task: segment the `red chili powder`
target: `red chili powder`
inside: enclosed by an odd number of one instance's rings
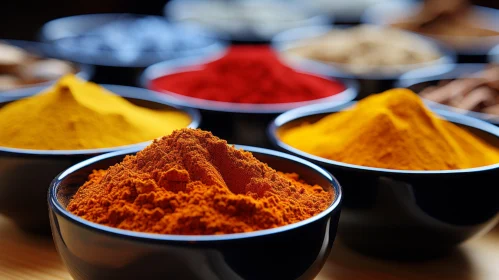
[[[298,72],[283,64],[273,50],[267,46],[250,46],[234,46],[230,48],[225,56],[215,61],[203,65],[202,69],[168,75],[156,79],[151,82],[150,88],[157,91],[168,91],[187,96],[209,100],[226,102],[260,104],[284,103],[305,101],[323,98],[334,95],[345,90],[345,86],[340,82]]]

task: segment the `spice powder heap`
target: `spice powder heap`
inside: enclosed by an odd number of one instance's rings
[[[169,91],[178,94],[201,99],[223,102],[254,104],[272,104],[308,101],[332,96],[345,90],[345,86],[340,82],[296,71],[282,63],[276,53],[270,47],[250,45],[246,46],[232,46],[222,58],[195,68],[198,70],[177,73],[164,76],[151,81],[150,87],[157,91]]]
[[[393,89],[380,94],[375,94],[357,103],[352,109],[329,115],[314,123],[304,123],[298,126],[281,131],[279,135],[283,142],[295,148],[314,155],[329,159],[347,163],[372,167],[405,170],[442,170],[471,168],[499,163],[499,149],[494,147],[462,128],[438,117],[427,108],[416,94],[406,89]]]
[[[180,128],[187,127],[191,121],[189,115],[179,110],[155,110],[134,105],[122,97],[110,92],[96,84],[82,80],[73,75],[67,75],[59,80],[54,86],[39,94],[9,103],[0,109],[0,146],[28,149],[43,150],[72,150],[105,148],[129,145],[152,140]]]
[[[166,234],[199,235],[237,233],[273,228],[297,222],[311,217],[326,209],[333,199],[334,193],[325,191],[319,186],[311,186],[300,180],[297,174],[286,174],[278,172],[256,159],[251,153],[236,149],[208,132],[190,129],[181,129],[155,142],[134,156],[127,156],[122,162],[104,170],[94,171],[87,182],[79,189],[67,207],[69,211],[89,221],[126,230]]]

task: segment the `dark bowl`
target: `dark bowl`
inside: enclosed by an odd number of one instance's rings
[[[452,68],[452,70],[433,77],[424,77],[424,71],[438,72],[438,69],[423,70],[416,70],[409,72],[402,76],[402,77],[397,84],[397,87],[408,88],[417,93],[418,93],[427,87],[436,85],[442,81],[451,81],[463,77],[467,77],[485,69],[488,64],[458,64],[454,67],[449,65],[448,68]],[[480,119],[499,126],[499,116],[495,115],[477,112],[461,109],[447,105],[442,104],[428,100],[424,101],[429,106],[433,108],[455,112],[461,114]],[[441,68],[445,68],[448,66],[441,66]]]
[[[161,278],[189,280],[241,279],[314,279],[323,266],[330,252],[335,238],[340,212],[342,193],[340,186],[334,177],[320,167],[293,156],[265,149],[243,146],[236,146],[252,153],[256,158],[283,172],[296,172],[307,182],[320,185],[326,190],[334,190],[336,197],[329,207],[318,215],[297,223],[277,228],[246,233],[219,235],[170,235],[143,233],[118,229],[89,222],[70,213],[65,209],[68,201],[85,181],[93,169],[104,169],[121,161],[126,155],[135,154],[140,148],[106,154],[87,160],[72,167],[62,173],[52,182],[48,197],[53,237],[58,251],[74,279],[156,279]]]
[[[320,103],[326,103],[336,105],[343,104],[352,100],[357,96],[357,86],[355,81],[338,79],[341,82],[346,86],[345,91],[329,97],[309,101],[277,104],[247,104],[213,101],[191,97],[167,91],[162,91],[162,96],[174,98],[184,106],[201,110],[203,120],[202,129],[210,131],[221,138],[225,139],[229,142],[264,147],[270,147],[266,134],[266,129],[269,123],[279,114],[291,109],[300,107],[306,105]],[[152,80],[165,75],[186,71],[200,69],[199,65],[201,65],[220,58],[223,54],[206,59],[192,58],[174,60],[160,63],[148,67],[141,76],[141,85],[146,88],[151,88],[150,84]]]
[[[128,85],[137,85],[137,79],[144,68],[158,62],[181,57],[189,57],[204,56],[223,51],[226,48],[224,43],[216,39],[212,32],[193,25],[171,24],[177,29],[184,33],[192,33],[193,37],[202,40],[202,45],[195,48],[187,48],[175,51],[168,50],[148,51],[142,51],[138,57],[131,61],[125,61],[121,59],[111,50],[102,49],[93,53],[88,53],[83,45],[79,50],[60,43],[65,40],[85,33],[104,25],[123,18],[140,18],[146,15],[122,14],[89,14],[66,17],[57,19],[47,22],[41,29],[39,33],[40,40],[45,43],[44,52],[51,56],[77,62],[96,66],[94,81],[101,83],[108,83]],[[156,18],[164,21],[164,18],[157,16]]]
[[[287,30],[275,36],[272,41],[272,46],[277,52],[281,54],[282,59],[297,68],[301,69],[321,75],[348,80],[354,80],[359,82],[360,88],[358,99],[360,99],[374,93],[378,93],[392,88],[397,80],[406,72],[415,69],[426,68],[432,65],[431,63],[421,63],[408,65],[392,66],[382,66],[376,67],[371,71],[367,71],[364,73],[354,73],[347,70],[348,66],[340,63],[325,62],[284,54],[285,51],[305,43],[302,40],[318,37],[327,33],[335,29],[343,29],[352,27],[348,25],[340,25],[332,27],[325,25],[320,26],[318,25]],[[438,65],[453,63],[455,60],[455,55],[453,51],[445,46],[429,38],[419,35],[413,34],[414,37],[419,38],[438,49],[442,56],[433,62]],[[427,72],[426,76],[433,76],[434,72]]]
[[[23,49],[29,53],[39,57],[46,58],[47,56],[44,50],[46,47],[46,44],[32,41],[14,40],[8,40],[2,39],[0,42],[5,42],[6,44],[14,46]],[[79,63],[72,63],[73,67],[75,67],[77,71],[75,74],[80,78],[85,80],[89,80],[93,77],[95,68],[92,65]],[[56,81],[49,81],[43,83],[33,84],[20,87],[18,88],[24,88],[36,86],[48,86]],[[5,91],[0,90],[0,94]]]
[[[489,53],[488,54],[488,62],[495,63],[499,63],[499,43],[498,45],[491,49]]]
[[[348,246],[365,254],[386,258],[403,259],[429,258],[447,253],[460,244],[473,237],[483,234],[492,228],[499,220],[499,189],[497,185],[499,178],[499,164],[469,169],[441,171],[412,171],[375,168],[343,163],[319,157],[303,152],[280,141],[278,134],[281,129],[295,126],[305,121],[312,122],[317,121],[325,115],[343,110],[355,103],[333,108],[321,105],[315,105],[293,110],[279,116],[269,127],[269,135],[274,144],[281,149],[316,163],[330,172],[341,181],[345,195],[342,208],[342,215],[339,228],[339,236]],[[485,122],[451,112],[435,110],[440,116],[466,129],[499,148],[499,128]]]
[[[492,36],[487,38],[479,37],[475,39],[462,36],[430,36],[453,47],[457,53],[457,59],[459,63],[483,63],[487,62],[487,53],[493,46],[499,43],[499,36]],[[388,25],[401,19],[404,20],[410,17],[410,15],[418,12],[421,8],[421,4],[416,1],[412,2],[398,1],[390,1],[392,2],[381,3],[374,5],[366,10],[361,18],[361,22],[380,25]],[[482,22],[482,26],[494,30],[499,31],[499,11],[496,9],[477,6],[473,6],[472,10]],[[452,46],[454,40],[466,42],[466,46],[461,44]]]
[[[55,176],[69,167],[81,161],[97,155],[138,146],[144,143],[139,144],[108,148],[85,150],[35,150],[0,147],[0,214],[4,214],[11,219],[24,230],[36,233],[49,233],[49,221],[46,212],[47,205],[46,200],[47,187]],[[192,121],[189,127],[196,128],[200,125],[200,115],[197,110],[180,106],[162,99],[157,98],[157,94],[144,89],[112,85],[104,85],[105,88],[125,98],[136,105],[154,109],[169,108],[176,108],[185,112],[190,115]],[[36,94],[46,88],[42,87],[36,87],[8,92],[8,96],[3,95],[0,99],[0,107],[12,101]]]
[[[326,16],[320,11],[312,9],[307,5],[295,1],[292,3],[286,3],[286,1],[260,1],[242,1],[236,2],[225,1],[215,2],[214,4],[236,5],[256,8],[267,5],[280,5],[279,15],[282,16],[289,12],[298,11],[306,15],[306,19],[295,21],[291,20],[283,21],[283,26],[274,29],[265,22],[258,21],[244,22],[244,19],[237,20],[230,18],[225,18],[221,17],[215,20],[210,23],[198,21],[192,17],[200,17],[203,13],[208,14],[211,12],[195,6],[204,5],[214,6],[210,3],[202,0],[174,0],[169,2],[164,7],[163,14],[170,20],[174,22],[187,22],[196,23],[208,29],[213,30],[215,35],[222,40],[227,41],[233,44],[268,44],[274,35],[282,31],[293,27],[332,23],[335,19],[331,16]],[[230,28],[221,28],[220,25],[225,25],[230,26]],[[204,10],[201,13],[197,10]]]

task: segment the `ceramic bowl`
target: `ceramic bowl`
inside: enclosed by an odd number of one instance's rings
[[[266,134],[266,128],[270,122],[279,114],[291,109],[315,103],[343,104],[352,100],[357,96],[357,86],[356,81],[337,79],[347,87],[344,91],[329,97],[309,101],[277,104],[247,104],[213,101],[191,97],[167,91],[162,91],[162,96],[174,98],[184,106],[201,110],[203,118],[203,124],[201,128],[212,132],[219,137],[225,139],[229,142],[264,147],[270,147]],[[208,59],[191,58],[180,59],[159,63],[151,66],[146,69],[142,75],[141,80],[142,86],[150,89],[153,80],[162,76],[187,71],[199,70],[202,65],[219,58],[224,54]]]
[[[100,154],[134,147],[141,144],[108,148],[84,150],[35,150],[0,147],[0,214],[4,214],[15,222],[22,229],[36,233],[49,233],[49,221],[46,212],[47,207],[46,200],[47,188],[54,177],[67,168],[81,161]],[[200,125],[200,115],[197,110],[180,106],[172,102],[168,102],[164,99],[158,99],[156,93],[144,89],[112,85],[103,85],[107,89],[123,97],[137,105],[153,109],[170,108],[176,108],[189,114],[192,120],[189,127],[196,128]],[[46,88],[44,87],[31,88],[7,92],[7,94],[0,97],[0,108],[9,102],[34,95]]]
[[[117,53],[112,50],[100,48],[90,53],[91,49],[82,45],[78,48],[71,45],[64,44],[65,40],[76,37],[91,31],[96,28],[109,24],[117,20],[129,18],[141,18],[145,16],[130,14],[88,14],[66,17],[57,19],[47,22],[41,29],[39,33],[40,40],[46,43],[45,52],[52,56],[76,62],[93,65],[96,67],[94,81],[99,83],[118,84],[135,86],[140,73],[148,66],[158,62],[181,57],[192,57],[208,55],[225,50],[225,44],[219,40],[215,39],[216,36],[209,31],[193,25],[171,24],[180,33],[192,34],[193,38],[197,38],[201,42],[197,48],[185,48],[181,50],[173,51],[167,49],[155,51],[141,51],[133,60],[124,52]],[[162,21],[166,20],[162,17],[147,16]]]
[[[491,49],[488,55],[488,62],[495,63],[499,63],[499,43],[498,45]]]
[[[472,64],[465,63],[457,65],[450,71],[431,77],[425,77],[423,72],[428,70],[415,70],[407,73],[402,77],[397,84],[397,87],[409,88],[410,89],[417,93],[420,92],[427,87],[436,85],[440,82],[445,81],[451,81],[458,78],[471,76],[475,73],[485,70],[487,64]],[[476,118],[483,120],[496,125],[499,125],[499,116],[495,115],[471,111],[458,108],[434,102],[429,100],[425,100],[428,106],[435,108],[454,112]],[[435,70],[430,70],[431,71],[438,72]]]
[[[480,37],[475,39],[462,36],[438,36],[430,36],[452,47],[457,53],[457,59],[459,63],[485,63],[487,59],[487,52],[495,45],[499,43],[499,36],[491,36],[486,38]],[[392,2],[381,3],[374,5],[366,10],[361,18],[361,22],[380,25],[388,25],[392,23],[407,19],[413,14],[417,13],[421,8],[421,4],[417,1],[410,2],[402,1],[390,1]],[[496,9],[477,6],[473,6],[472,11],[476,16],[476,23],[483,27],[493,30],[499,31],[499,11]]]
[[[488,166],[468,169],[441,171],[407,171],[367,167],[339,162],[315,156],[296,149],[282,142],[278,136],[281,130],[301,124],[303,121],[314,122],[327,115],[350,107],[353,103],[333,108],[321,105],[314,105],[293,110],[279,116],[269,127],[269,135],[274,144],[281,149],[316,163],[330,172],[342,183],[344,194],[343,208],[338,233],[340,238],[348,246],[365,254],[386,258],[405,259],[427,258],[445,254],[460,244],[489,230],[499,221],[499,189],[497,185],[499,178],[499,163]],[[446,111],[435,110],[440,116],[468,130],[496,147],[499,147],[499,128],[477,119]]]
[[[2,39],[0,42],[5,42],[6,44],[14,46],[22,49],[34,55],[41,57],[46,57],[46,53],[44,51],[46,45],[42,43],[30,41],[16,40],[6,40]],[[95,68],[92,65],[79,63],[71,63],[76,69],[76,75],[80,78],[85,80],[89,80],[93,77]],[[55,82],[53,81],[49,81],[41,83],[28,85],[20,87],[18,88],[24,88],[40,86],[47,86]],[[0,90],[0,96],[4,92]]]
[[[113,228],[89,222],[68,212],[65,208],[69,200],[94,169],[104,169],[121,161],[127,155],[136,153],[140,148],[106,154],[82,162],[61,173],[52,183],[48,195],[50,215],[53,237],[58,251],[73,278],[78,280],[91,279],[152,279],[161,278],[191,280],[244,279],[313,279],[317,275],[327,259],[335,238],[340,211],[342,192],[339,184],[332,176],[321,168],[304,160],[282,153],[264,149],[244,146],[236,146],[252,153],[258,159],[283,172],[296,172],[307,182],[320,185],[326,190],[334,190],[336,197],[329,207],[318,215],[297,223],[277,228],[246,233],[219,235],[171,235],[142,233]]]
[[[324,25],[320,26],[313,26],[291,29],[278,34],[273,38],[272,43],[273,48],[281,55],[282,59],[298,69],[303,69],[309,72],[316,73],[320,75],[348,80],[359,81],[359,99],[374,93],[378,93],[392,88],[401,75],[408,71],[421,68],[425,68],[432,65],[436,65],[452,63],[455,61],[455,55],[453,51],[443,45],[438,43],[432,39],[414,34],[413,36],[422,40],[439,50],[442,56],[431,63],[423,63],[408,65],[373,67],[373,71],[366,71],[362,73],[355,73],[348,70],[349,66],[344,64],[331,62],[324,62],[285,54],[286,51],[295,47],[305,44],[304,40],[319,37],[335,29],[344,29],[352,27],[347,25],[329,26]],[[427,72],[426,76],[433,76],[434,72]]]

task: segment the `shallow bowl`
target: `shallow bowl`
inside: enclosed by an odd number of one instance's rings
[[[433,65],[447,64],[455,62],[455,55],[453,51],[431,39],[420,35],[413,34],[414,37],[419,38],[437,49],[443,55],[431,63],[421,63],[406,65],[372,67],[372,71],[366,71],[362,73],[355,73],[348,70],[349,65],[338,63],[321,61],[285,54],[286,51],[295,47],[306,44],[303,40],[319,37],[335,29],[345,29],[352,26],[346,25],[340,25],[332,27],[325,25],[318,25],[291,29],[278,34],[273,38],[272,43],[273,48],[279,53],[282,59],[294,67],[325,76],[358,81],[360,85],[360,93],[358,98],[362,98],[373,93],[378,93],[393,88],[396,81],[400,78],[402,74],[415,69],[426,68]],[[433,76],[434,72],[427,72],[425,76]]]
[[[457,59],[459,63],[485,63],[487,59],[487,52],[495,45],[499,43],[499,36],[479,37],[475,39],[463,36],[428,35],[452,47],[457,53]],[[422,7],[418,1],[411,2],[399,1],[390,1],[392,2],[381,3],[374,5],[366,10],[361,18],[361,22],[380,25],[388,25],[392,23],[407,19],[413,14],[417,13]],[[493,30],[499,31],[499,11],[496,9],[477,6],[473,6],[471,11],[475,14],[480,26]]]
[[[269,135],[273,143],[282,150],[299,156],[317,164],[329,171],[342,183],[344,194],[343,209],[338,233],[340,238],[348,246],[365,254],[386,258],[404,259],[427,258],[445,254],[460,244],[489,230],[499,221],[499,189],[497,185],[499,178],[499,163],[489,166],[458,170],[434,171],[409,171],[367,167],[334,161],[309,154],[292,147],[282,142],[279,137],[280,131],[300,124],[305,121],[313,123],[326,115],[343,110],[355,103],[332,108],[321,105],[314,105],[293,110],[279,116],[269,127]],[[499,147],[499,128],[482,121],[451,112],[435,110],[440,116],[468,130],[496,147]]]
[[[397,83],[397,87],[408,88],[417,93],[420,92],[427,87],[436,85],[442,81],[451,81],[463,77],[471,76],[475,73],[485,70],[487,64],[472,64],[464,63],[462,64],[457,64],[452,70],[433,77],[422,77],[422,70],[417,70],[406,73]],[[490,114],[466,110],[435,102],[426,99],[425,102],[430,107],[454,112],[476,118],[483,120],[496,125],[499,125],[499,116]]]
[[[121,161],[126,155],[135,154],[140,148],[106,154],[87,160],[72,167],[62,173],[52,182],[48,197],[53,237],[58,251],[74,279],[154,279],[158,278],[207,280],[226,279],[314,279],[326,261],[335,239],[342,197],[340,185],[330,174],[319,167],[306,161],[293,156],[265,149],[243,146],[236,146],[252,153],[258,159],[283,172],[296,172],[307,182],[320,185],[326,190],[336,192],[335,199],[327,209],[315,216],[300,222],[277,228],[246,233],[219,235],[171,235],[142,233],[113,228],[89,222],[70,213],[65,209],[68,201],[85,181],[93,169],[104,169]]]
[[[140,144],[98,149],[78,150],[35,150],[0,147],[0,214],[6,215],[24,230],[39,233],[49,233],[49,221],[46,212],[47,207],[46,200],[47,187],[55,176],[67,168],[81,161],[97,155],[142,145]],[[189,114],[192,120],[189,127],[196,128],[200,125],[200,115],[197,110],[184,107],[157,97],[156,93],[144,89],[112,85],[104,85],[105,88],[125,98],[135,104],[143,107],[155,109],[170,108],[176,108]],[[45,87],[36,87],[20,90],[10,91],[0,97],[0,108],[10,102],[34,95],[45,89]]]
[[[329,97],[309,101],[275,104],[248,104],[214,101],[186,96],[168,91],[162,91],[160,95],[170,98],[174,98],[184,106],[201,110],[203,118],[203,123],[202,128],[209,131],[231,143],[236,143],[264,147],[269,147],[270,145],[266,136],[266,128],[270,122],[279,114],[291,109],[311,104],[322,103],[326,103],[335,105],[343,104],[352,100],[357,96],[357,85],[355,81],[350,80],[336,79],[344,84],[346,88],[344,91]],[[220,58],[223,54],[204,59],[194,58],[179,59],[160,63],[148,67],[141,76],[141,85],[146,88],[151,88],[151,82],[155,79],[165,75],[202,69],[202,65]]]

